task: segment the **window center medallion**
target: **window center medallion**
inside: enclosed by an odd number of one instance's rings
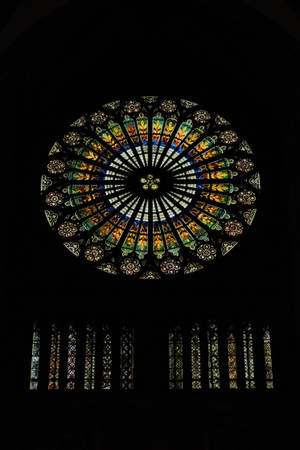
[[[158,178],[154,178],[154,176],[150,174],[149,174],[145,177],[147,178],[141,178],[140,181],[142,184],[142,188],[145,190],[151,190],[155,191],[159,189],[160,181],[160,179]]]

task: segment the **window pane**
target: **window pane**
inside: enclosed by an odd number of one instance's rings
[[[180,327],[176,327],[174,330],[169,333],[169,389],[183,389],[183,337],[181,332]]]
[[[66,389],[71,390],[75,389],[75,381],[76,359],[76,354],[77,338],[77,334],[74,328],[70,324],[68,332],[68,344],[67,365],[67,382]]]
[[[86,330],[85,353],[84,381],[84,390],[93,390],[95,387],[95,358],[96,336],[96,332],[92,326],[88,323]]]
[[[35,322],[33,328],[32,349],[31,359],[30,380],[30,390],[35,390],[38,388],[39,374],[40,349],[40,331]]]
[[[252,328],[251,323],[247,323],[249,324],[244,325],[243,334],[243,346],[244,360],[245,382],[245,387],[248,389],[255,389],[255,377],[254,364],[253,341]]]
[[[219,358],[219,351],[218,334],[218,330],[217,325],[213,322],[209,322],[207,337],[208,337],[208,372],[209,388],[214,389],[220,389],[220,379]]]
[[[133,330],[123,325],[121,333],[120,352],[120,387],[122,390],[133,389],[134,385],[134,334]]]
[[[51,328],[50,349],[49,375],[48,385],[48,389],[52,389],[56,390],[59,389],[59,382],[60,360],[60,352],[61,338],[61,334],[59,330],[55,324],[52,324]]]
[[[102,366],[102,389],[106,390],[110,390],[112,387],[112,334],[109,326],[105,325],[103,328],[103,343]]]
[[[236,343],[235,338],[233,333],[230,333],[227,339],[228,357],[229,382],[229,385],[230,389],[236,389],[238,388],[237,379],[237,369],[236,348]]]
[[[265,365],[266,387],[268,389],[273,389],[274,387],[273,371],[272,362],[271,341],[270,329],[265,329],[263,338],[264,342],[264,353]]]
[[[192,329],[191,338],[191,356],[192,378],[192,389],[202,389],[201,376],[201,359],[200,336],[200,324],[195,324]]]

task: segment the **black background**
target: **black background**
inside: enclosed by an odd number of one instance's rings
[[[45,18],[20,37],[2,57],[1,82],[3,207],[2,221],[5,274],[3,286],[3,319],[7,342],[5,346],[5,383],[11,393],[9,431],[19,430],[11,439],[11,449],[27,448],[34,441],[33,449],[80,448],[111,448],[123,444],[132,448],[165,448],[178,447],[219,448],[262,447],[272,432],[272,446],[278,438],[284,442],[293,423],[287,398],[300,380],[291,359],[295,357],[296,321],[291,289],[292,255],[296,232],[291,188],[296,176],[299,120],[299,45],[267,19],[238,2],[188,2],[180,7],[149,4],[147,13],[134,6],[117,6],[71,3]],[[57,241],[44,216],[40,199],[40,178],[48,151],[65,126],[86,112],[94,112],[105,102],[134,95],[173,95],[195,101],[229,119],[254,149],[262,181],[262,196],[257,216],[246,239],[225,258],[201,273],[176,281],[119,281],[81,263]],[[65,395],[32,397],[34,393],[26,392],[27,374],[24,368],[30,342],[29,322],[35,318],[88,317],[92,316],[129,319],[136,324],[145,324],[143,336],[145,349],[152,348],[152,336],[159,336],[168,321],[212,317],[241,320],[246,318],[269,319],[276,325],[277,363],[280,379],[278,391],[270,393],[210,393],[194,396],[187,393],[137,393],[66,397]],[[151,365],[144,355],[144,367],[158,376],[162,370],[154,359]],[[38,429],[36,440],[30,436]]]

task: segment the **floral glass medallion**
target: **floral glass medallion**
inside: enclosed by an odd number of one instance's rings
[[[50,150],[41,181],[41,192],[45,215],[51,228],[55,231],[65,248],[75,256],[105,273],[126,278],[158,279],[189,275],[204,269],[233,250],[251,226],[256,215],[260,189],[260,176],[256,168],[252,149],[226,119],[215,113],[207,111],[203,106],[188,100],[150,96],[144,96],[105,104],[97,111],[83,115],[71,124],[63,136],[59,137]]]

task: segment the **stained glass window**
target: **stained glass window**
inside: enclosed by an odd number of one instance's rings
[[[271,340],[271,336],[269,328],[265,328],[263,336],[264,348],[265,371],[266,383],[266,388],[269,389],[273,389],[274,387],[274,381],[273,372],[272,361]]]
[[[180,327],[175,327],[169,334],[169,389],[183,389],[183,336]]]
[[[102,330],[103,344],[102,349],[103,347],[102,360],[102,389],[106,390],[110,390],[112,387],[112,333],[110,328],[108,325],[104,325]]]
[[[35,322],[33,326],[32,348],[31,358],[30,379],[30,390],[37,390],[38,386],[39,379],[39,375],[40,353],[40,332],[39,328]]]
[[[192,389],[202,389],[201,372],[201,348],[200,343],[201,345],[200,334],[200,324],[196,324],[192,327],[191,336],[191,358],[192,380]]]
[[[194,102],[172,98],[145,96],[103,104],[97,112],[83,115],[71,124],[50,149],[41,182],[41,192],[46,218],[66,249],[92,266],[108,274],[150,280],[191,274],[200,271],[233,250],[251,226],[256,215],[260,189],[260,177],[251,147],[227,120]]]
[[[120,386],[121,390],[126,390],[134,388],[134,332],[132,328],[125,326],[122,327],[120,342]]]
[[[229,382],[229,388],[232,389],[236,389],[238,388],[237,375],[237,355],[236,340],[234,335],[232,332],[228,335],[227,340],[228,360]]]
[[[48,390],[59,390],[59,384],[60,362],[61,340],[61,333],[59,329],[55,323],[51,325],[50,348],[50,356],[49,369]]]
[[[219,356],[219,345],[218,330],[217,326],[215,322],[211,321],[208,326],[207,336],[208,346],[208,373],[209,389],[220,389],[220,379]]]
[[[243,345],[244,361],[245,383],[245,387],[248,389],[255,389],[255,379],[254,362],[253,339],[252,327],[251,323],[244,324],[243,333]]]
[[[92,325],[88,324],[86,328],[85,352],[84,378],[84,390],[93,390],[95,387],[95,369],[96,347],[96,331]]]
[[[76,359],[76,355],[77,337],[77,333],[75,329],[74,329],[72,325],[69,325],[68,334],[68,339],[67,368],[67,382],[66,387],[69,391],[75,389],[75,381]]]

